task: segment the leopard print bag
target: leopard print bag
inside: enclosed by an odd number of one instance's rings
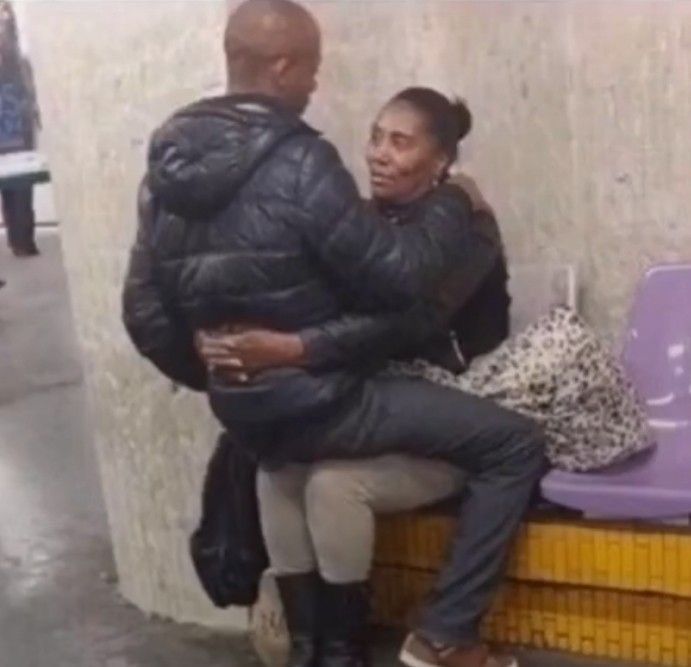
[[[569,471],[587,471],[602,468],[625,459],[651,446],[652,442],[642,406],[620,363],[578,315],[569,308],[558,305],[519,334],[510,338],[492,352],[473,361],[465,373],[456,375],[419,359],[410,363],[396,362],[390,366],[394,373],[418,377],[492,400],[505,407],[530,417],[542,427],[545,433],[547,458],[554,467]]]

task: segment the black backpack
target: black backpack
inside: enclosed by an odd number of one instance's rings
[[[268,557],[261,530],[256,489],[257,464],[253,459],[225,433],[219,436],[215,450],[207,467],[202,496],[202,513],[199,525],[190,537],[189,547],[192,560],[201,584],[214,605],[223,608],[233,605],[250,606],[256,602],[261,577],[268,565]]]

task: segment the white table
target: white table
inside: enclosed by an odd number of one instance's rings
[[[50,174],[45,157],[40,153],[33,151],[0,154],[0,188],[6,188],[21,187],[50,181]]]

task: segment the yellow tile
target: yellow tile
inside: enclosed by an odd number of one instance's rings
[[[687,594],[687,591],[681,590],[681,586],[679,564],[679,549],[680,543],[679,536],[674,534],[665,534],[663,537],[663,570],[664,590],[669,591],[678,590],[679,594]]]
[[[650,586],[650,555],[649,542],[642,536],[637,533],[634,537],[634,577],[633,584],[636,589],[641,590],[647,590]]]
[[[554,574],[555,581],[564,581],[567,575],[567,555],[566,528],[563,526],[559,525],[555,527]]]
[[[569,617],[569,650],[577,653],[581,651],[582,635],[582,630],[579,619],[582,615],[579,592],[574,590],[567,591],[567,606]]]
[[[595,573],[595,556],[592,537],[589,535],[581,535],[578,542],[578,551],[580,555],[580,575],[579,580],[585,583],[592,581]]]
[[[633,610],[631,601],[622,601],[621,614],[621,621],[620,638],[622,651],[621,656],[624,659],[632,659],[634,654],[634,635]]]
[[[554,581],[554,542],[552,526],[548,524],[542,524],[538,532],[539,536],[538,540],[540,571],[540,578]]]
[[[661,646],[663,652],[674,652],[676,640],[675,623],[676,602],[671,598],[667,598],[662,600],[661,609],[661,617],[659,622],[661,627]]]
[[[565,591],[553,589],[556,601],[556,623],[557,641],[556,648],[563,650],[569,650],[569,626],[568,603]]]
[[[633,609],[634,613],[634,636],[633,640],[634,646],[634,657],[636,660],[643,661],[646,659],[647,622],[648,601],[638,597]]]
[[[526,526],[515,550],[512,572],[525,582],[510,583],[482,629],[486,636],[503,641],[519,641],[531,645],[600,655],[626,661],[637,658],[678,667],[691,667],[691,533],[656,527],[648,528],[619,526],[605,529],[600,525],[540,521]],[[375,575],[376,608],[378,616],[390,622],[399,622],[419,600],[434,578],[433,571],[448,543],[452,524],[448,519],[420,516],[411,521],[403,519],[382,522],[378,536]],[[381,565],[385,561],[398,564],[396,568]]]
[[[621,543],[617,536],[613,535],[610,531],[607,541],[607,564],[608,570],[607,585],[610,587],[616,587],[618,588],[622,586],[622,556]]]
[[[675,663],[683,667],[688,667],[691,663],[691,639],[682,637],[676,644],[674,656],[675,656]]]
[[[527,557],[526,570],[527,578],[532,579],[542,579],[541,573],[542,552],[541,548],[542,542],[539,533],[535,532],[526,540],[526,549]]]
[[[607,537],[606,531],[602,530],[595,530],[593,536],[594,561],[594,567],[593,578],[591,584],[602,586],[607,585],[609,572]]]
[[[629,533],[622,534],[622,586],[629,588],[633,587],[635,589],[636,580],[635,571],[636,573],[635,562],[635,546],[633,534]]]
[[[567,575],[570,582],[577,583],[581,582],[582,578],[581,573],[581,567],[579,549],[577,548],[578,540],[577,541],[578,530],[574,526],[570,525],[567,528],[568,541],[567,566]]]
[[[595,626],[596,622],[595,615],[595,600],[594,591],[590,589],[583,589],[579,594],[581,601],[582,628],[583,636],[594,642],[595,636]]]
[[[685,592],[686,595],[691,596],[691,533],[684,536],[684,539],[680,539],[679,544],[679,562],[681,571],[680,576],[680,584],[679,589]]]
[[[657,591],[663,590],[664,584],[664,538],[662,534],[649,535],[648,539],[650,544],[649,551],[649,562],[650,572],[649,589]]]
[[[545,642],[548,647],[553,647],[557,646],[559,633],[558,630],[558,624],[557,595],[554,587],[548,586],[542,587],[542,607],[545,617],[544,630]]]
[[[594,591],[594,619],[595,632],[594,636],[595,650],[596,654],[602,656],[606,655],[607,651],[607,605],[606,592],[603,590]]]
[[[649,612],[646,624],[646,633],[645,642],[647,649],[645,659],[658,665],[662,659],[662,598],[655,596],[649,596]]]
[[[606,596],[607,612],[607,629],[608,647],[606,656],[615,659],[621,655],[621,597],[617,592],[607,591]]]

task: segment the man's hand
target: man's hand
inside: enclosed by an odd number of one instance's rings
[[[194,335],[193,341],[196,352],[211,374],[221,372],[222,376],[237,382],[247,382],[249,378],[248,374],[242,371],[242,362],[238,355],[233,353],[224,337],[230,334],[220,330],[198,330]]]
[[[494,213],[491,207],[486,201],[475,180],[467,174],[459,172],[451,177],[450,182],[460,186],[466,193],[469,197],[474,211],[485,211],[493,215]]]
[[[269,368],[299,366],[304,362],[304,347],[300,335],[260,329],[244,329],[240,327],[232,327],[221,330],[200,330],[195,333],[194,340],[197,352],[210,371],[221,375],[228,380],[241,383],[248,382],[252,375]]]

